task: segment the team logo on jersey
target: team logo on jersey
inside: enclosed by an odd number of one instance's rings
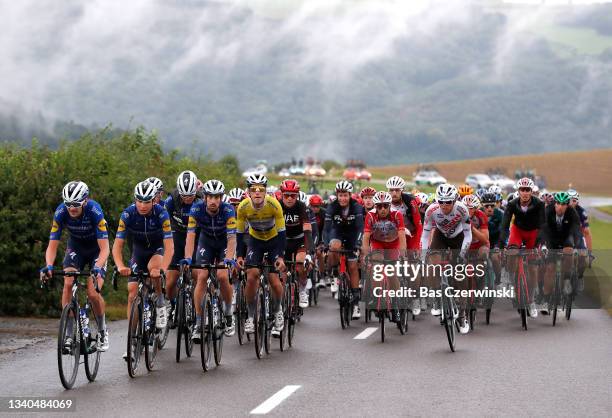
[[[98,224],[98,229],[102,232],[106,232],[107,230],[107,225],[105,220],[103,218]]]
[[[54,219],[52,223],[51,233],[56,233],[59,229],[59,225]]]

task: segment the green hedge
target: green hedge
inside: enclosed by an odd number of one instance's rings
[[[179,171],[191,169],[202,179],[217,178],[223,180],[227,188],[236,186],[240,180],[238,161],[233,156],[227,156],[218,161],[213,161],[197,150],[197,158],[184,157],[177,151],[165,152],[157,135],[139,128],[133,131],[113,134],[109,129],[87,134],[75,141],[62,143],[58,149],[53,150],[40,145],[35,139],[29,149],[13,144],[2,144],[0,148],[0,315],[57,315],[59,311],[60,279],[51,291],[39,289],[38,270],[44,263],[44,253],[46,249],[53,212],[61,200],[61,190],[66,182],[77,179],[84,181],[90,188],[91,197],[102,205],[113,238],[121,211],[131,203],[134,184],[150,176],[157,176],[163,180],[167,191],[173,188]],[[125,286],[113,293],[109,280],[103,292],[109,300],[125,301]],[[61,268],[67,233],[65,233],[56,261],[56,267]]]

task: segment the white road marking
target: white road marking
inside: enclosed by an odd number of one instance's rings
[[[287,385],[277,392],[254,409],[249,414],[267,414],[298,389],[302,386],[300,385]]]
[[[378,327],[369,327],[362,331],[361,333],[354,337],[354,339],[365,339],[367,338],[378,330]]]

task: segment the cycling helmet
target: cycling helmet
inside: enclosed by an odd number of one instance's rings
[[[153,200],[158,191],[154,184],[148,180],[146,180],[139,183],[135,186],[134,192],[134,196],[136,200],[143,202],[148,202]]]
[[[373,196],[376,194],[376,190],[374,188],[367,186],[361,190],[360,195],[362,198],[366,196]]]
[[[447,183],[443,183],[438,186],[436,190],[436,201],[453,201],[457,199],[458,193],[457,188],[453,185]]]
[[[282,199],[282,192],[280,190],[276,190],[274,193],[274,198],[275,196],[276,200],[280,202]]]
[[[519,179],[516,185],[516,189],[524,188],[528,188],[532,190],[534,189],[535,185],[532,179],[526,177]]]
[[[159,178],[155,177],[150,177],[146,180],[151,183],[155,186],[156,190],[156,194],[158,192],[162,192],[164,191],[164,187],[163,183]]]
[[[352,193],[353,191],[353,185],[349,182],[345,180],[340,180],[342,181],[337,182],[335,188],[336,193],[341,192],[347,192]]]
[[[428,194],[424,193],[421,192],[416,194],[416,197],[421,205],[429,203],[427,202],[428,198]]]
[[[534,186],[532,190],[534,194],[539,194],[540,189],[539,188],[536,183],[535,185],[534,183]]]
[[[579,200],[580,197],[578,192],[574,189],[569,189],[568,188],[567,193],[570,199],[575,199]]]
[[[89,190],[87,185],[83,182],[79,181],[71,181],[64,186],[62,193],[62,197],[65,204],[77,203],[82,204],[89,195]]]
[[[328,198],[328,202],[331,203],[337,200],[337,196],[335,195],[330,195]]]
[[[431,204],[435,202],[436,198],[436,194],[435,193],[431,193],[428,195],[427,202],[429,204]]]
[[[391,194],[385,191],[380,191],[375,194],[373,198],[373,202],[375,205],[382,204],[391,204],[392,200]]]
[[[225,193],[222,197],[222,202],[229,204],[231,204],[232,203],[230,197],[226,194]]]
[[[475,195],[480,199],[487,191],[487,189],[481,188],[480,188],[476,190]]]
[[[463,184],[459,186],[458,191],[460,197],[463,197],[474,193],[474,188],[467,184]]]
[[[299,193],[299,200],[307,206],[309,205],[309,200],[308,196],[305,192],[301,191]]]
[[[491,193],[497,194],[501,194],[502,190],[500,186],[496,184],[494,184],[490,186],[487,191]]]
[[[480,198],[482,204],[493,204],[497,202],[497,194],[490,191],[486,193]]]
[[[289,180],[285,180],[280,184],[280,188],[281,192],[286,193],[299,193],[300,191],[300,187],[299,183],[295,180],[291,179],[287,179]]]
[[[551,193],[547,191],[541,194],[540,199],[544,202],[548,204],[550,204],[554,199],[554,195]]]
[[[470,209],[476,209],[480,207],[481,203],[479,199],[476,195],[471,194],[463,197],[462,202],[464,205]]]
[[[571,198],[569,194],[569,193],[561,191],[554,194],[554,200],[556,203],[563,204],[569,204],[570,198]]]
[[[386,183],[386,188],[389,189],[402,189],[404,188],[406,184],[404,180],[401,177],[397,176],[393,176],[388,179]]]
[[[249,187],[253,185],[261,185],[266,186],[268,181],[265,175],[261,174],[252,174],[247,177],[247,178],[246,182]]]
[[[243,200],[244,196],[245,193],[243,189],[239,188],[232,188],[227,195],[231,203],[238,203]]]
[[[518,192],[514,192],[510,193],[507,197],[507,201],[510,202],[512,200],[513,200],[518,197]]]
[[[317,194],[314,195],[310,196],[309,201],[310,206],[321,206],[323,203],[322,197]]]
[[[196,194],[197,188],[197,176],[191,171],[187,170],[180,173],[177,179],[177,188],[179,195],[184,196],[192,196]]]
[[[204,194],[209,195],[223,195],[225,190],[224,184],[220,181],[215,179],[211,179],[204,183],[203,190],[204,190]]]

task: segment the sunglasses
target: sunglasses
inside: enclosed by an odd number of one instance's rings
[[[381,208],[388,209],[390,206],[391,205],[386,203],[384,204],[376,204],[375,206],[380,209]]]
[[[496,206],[493,204],[484,204],[484,206],[483,204],[484,208],[493,208]]]
[[[283,197],[288,198],[293,198],[293,199],[297,198],[297,194],[295,193],[283,193]]]
[[[83,206],[83,202],[81,203],[73,202],[69,202],[71,203],[64,202],[64,205],[69,208],[78,208]]]
[[[438,201],[438,204],[441,205],[451,205],[455,202],[453,201]]]
[[[254,193],[257,192],[265,192],[266,190],[265,186],[251,186],[250,188],[249,186],[249,191]]]
[[[518,191],[525,192],[529,192],[533,190],[530,188],[522,187],[518,189],[520,190]]]

